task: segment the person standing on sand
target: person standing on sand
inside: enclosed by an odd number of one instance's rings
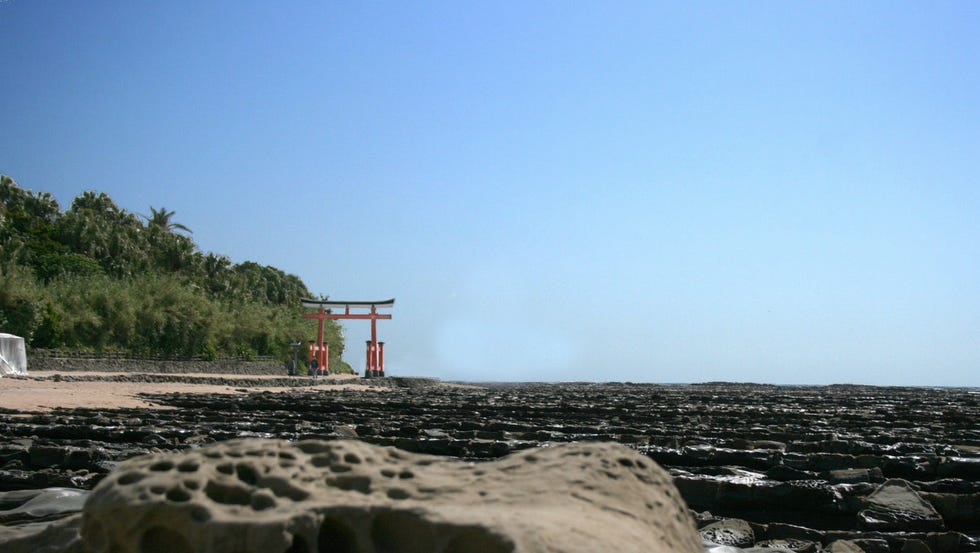
[[[318,359],[314,356],[311,362],[310,367],[310,374],[313,378],[315,381],[317,376],[319,366]]]

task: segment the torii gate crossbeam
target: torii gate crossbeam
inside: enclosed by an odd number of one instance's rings
[[[371,340],[367,342],[365,378],[384,377],[383,347],[385,342],[378,342],[377,337],[376,321],[380,319],[391,319],[393,315],[377,313],[378,308],[392,308],[396,299],[377,301],[323,301],[304,298],[300,301],[304,308],[315,308],[318,312],[304,314],[303,318],[318,319],[318,329],[316,346],[319,363],[321,367],[327,368],[327,358],[326,351],[322,348],[323,340],[323,321],[327,319],[334,320],[352,319],[357,320],[371,320]],[[344,313],[328,313],[327,309],[339,308],[344,307]],[[370,309],[370,313],[351,313],[351,308],[358,309]]]

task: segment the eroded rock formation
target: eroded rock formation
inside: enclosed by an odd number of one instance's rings
[[[699,552],[704,551],[686,507],[666,471],[635,451],[617,444],[567,444],[525,451],[493,462],[474,463],[401,451],[354,441],[288,441],[250,439],[225,442],[190,451],[137,458],[124,462],[95,489],[85,505],[81,533],[85,549],[94,553],[184,553],[199,552],[312,553],[316,552],[489,553],[546,551]]]

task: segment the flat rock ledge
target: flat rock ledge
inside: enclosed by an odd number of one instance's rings
[[[283,440],[244,439],[217,443],[180,453],[164,453],[125,460],[91,492],[81,516],[63,520],[28,540],[11,540],[4,551],[35,551],[38,544],[56,542],[48,551],[80,553],[190,553],[194,552],[279,553],[466,553],[614,551],[701,553],[705,550],[692,517],[667,472],[643,455],[615,443],[572,443],[530,449],[490,462],[472,462],[412,453],[351,440],[290,442]]]

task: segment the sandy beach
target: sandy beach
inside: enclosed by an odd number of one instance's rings
[[[95,372],[73,373],[32,371],[27,377],[0,377],[0,408],[26,412],[48,412],[56,408],[92,408],[96,409],[139,408],[172,409],[139,396],[143,394],[191,393],[239,395],[247,393],[295,391],[296,387],[276,385],[284,377],[272,375],[194,374],[182,374],[178,382],[119,381],[109,380],[121,376],[116,372]],[[361,381],[356,375],[332,375],[318,378],[318,389],[329,383],[329,390],[363,388]],[[269,380],[270,386],[253,386],[256,380]],[[291,377],[302,383],[310,382],[310,377]],[[80,373],[87,379],[103,378],[107,380],[78,380]],[[223,384],[214,384],[214,380],[222,380]],[[170,378],[174,375],[164,375]]]

